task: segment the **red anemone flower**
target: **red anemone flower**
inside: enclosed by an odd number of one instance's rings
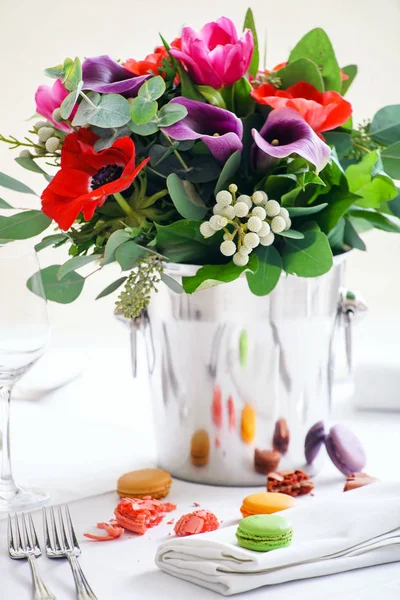
[[[168,53],[164,46],[159,46],[155,48],[154,53],[149,54],[142,60],[138,61],[132,58],[127,60],[124,64],[124,68],[130,71],[136,75],[146,75],[150,73],[154,75],[159,75],[162,67],[164,59],[168,58]],[[181,49],[181,42],[180,38],[177,38],[172,41],[171,46],[172,48]]]
[[[98,152],[92,147],[98,138],[91,130],[81,129],[76,133],[71,133],[65,139],[61,154],[61,168],[42,194],[42,211],[56,222],[62,230],[68,230],[81,212],[86,220],[92,219],[95,209],[103,205],[109,195],[126,190],[149,159],[144,160],[139,166],[135,168],[135,147],[131,138],[125,137],[119,139],[109,148]]]
[[[300,82],[284,90],[279,90],[270,84],[266,83],[252,90],[252,96],[258,103],[270,106],[275,109],[284,107],[293,109],[300,113],[308,124],[318,133],[331,130],[345,123],[350,117],[352,113],[352,106],[339,93],[332,91],[320,92],[310,84],[305,82]]]

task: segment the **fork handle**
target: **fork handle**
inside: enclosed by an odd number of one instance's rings
[[[32,575],[33,587],[34,594],[33,595],[34,600],[56,600],[56,597],[49,589],[45,584],[40,574],[35,556],[31,555],[28,555],[28,561],[30,565]]]
[[[74,579],[76,588],[77,596],[78,600],[97,600],[97,598],[87,581],[76,556],[68,555],[68,560],[70,564]]]

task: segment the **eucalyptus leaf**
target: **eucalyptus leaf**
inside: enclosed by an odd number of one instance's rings
[[[29,157],[16,157],[14,160],[22,167],[27,170],[47,176],[48,175],[36,162],[36,161]]]
[[[259,261],[258,269],[253,273],[247,273],[246,275],[249,288],[253,294],[260,296],[264,296],[270,293],[276,286],[280,278],[282,270],[282,259],[277,249],[273,245],[265,247],[259,246],[255,252]]]
[[[238,170],[240,166],[241,158],[241,151],[236,151],[229,157],[222,169],[215,187],[214,192],[216,194],[220,191],[228,188],[229,184],[232,183],[233,178]]]
[[[163,95],[165,91],[166,87],[163,77],[159,76],[155,76],[145,81],[138,91],[138,96],[146,98],[146,99],[155,101]]]
[[[60,114],[63,119],[68,120],[71,115],[73,111],[81,90],[83,86],[83,82],[81,81],[76,88],[74,88],[62,102],[60,108]]]
[[[148,136],[158,132],[159,128],[157,122],[153,120],[151,120],[146,123],[141,125],[138,125],[131,120],[127,125],[132,132],[138,135],[144,136]]]
[[[382,150],[381,153],[381,157],[384,169],[387,174],[397,180],[400,180],[400,141],[399,141]]]
[[[60,267],[58,271],[57,276],[59,280],[63,279],[67,274],[88,264],[96,260],[99,260],[102,256],[98,254],[95,254],[87,256],[77,256],[70,259]]]
[[[97,107],[101,99],[101,95],[96,92],[87,92],[85,97],[83,97],[78,107],[78,109],[73,119],[72,124],[74,126],[84,126],[88,124],[90,115],[92,115]]]
[[[373,140],[385,146],[389,146],[399,141],[400,137],[400,104],[395,105],[391,105],[381,108],[374,116],[368,132]]]
[[[140,259],[147,255],[147,253],[145,249],[137,244],[135,241],[131,240],[126,242],[116,248],[115,256],[116,260],[119,264],[122,270],[124,271],[133,269],[137,264]]]
[[[38,289],[42,289],[40,284],[42,281],[45,295],[48,300],[63,304],[67,304],[72,302],[78,298],[83,288],[85,280],[80,274],[73,272],[68,273],[60,282],[57,275],[61,265],[52,265],[36,273],[29,278],[27,282],[27,288],[36,293]]]
[[[41,211],[37,210],[28,210],[9,217],[0,217],[0,238],[12,240],[24,240],[38,235],[48,228],[53,221]]]
[[[249,261],[246,266],[240,267],[237,266],[231,261],[223,265],[206,265],[200,268],[194,276],[182,278],[182,284],[186,293],[191,294],[195,292],[213,287],[222,283],[229,283],[239,278],[243,272],[248,272],[254,273],[257,271],[259,263],[257,255],[253,253],[249,256]]]
[[[64,66],[65,65],[61,64],[54,67],[47,68],[44,70],[44,74],[49,77],[55,79],[63,78],[64,76]]]
[[[148,123],[156,114],[158,109],[158,105],[156,101],[146,98],[148,97],[138,96],[130,103],[130,116],[133,122],[138,125],[142,125]]]
[[[186,117],[188,113],[186,107],[177,103],[170,103],[163,106],[160,110],[157,115],[157,124],[159,128],[163,127],[167,127],[176,123],[180,121]]]
[[[59,233],[61,234],[55,234],[48,236],[44,237],[39,243],[35,245],[35,251],[38,252],[50,246],[52,246],[60,243],[69,239],[67,235],[63,234]]]
[[[0,198],[0,209],[14,209],[14,207],[12,206],[7,202],[3,199]]]
[[[118,247],[122,244],[131,239],[130,234],[126,231],[121,229],[112,233],[107,242],[105,249],[104,257],[101,263],[101,266],[104,266],[114,261],[115,259],[115,253]]]
[[[127,276],[123,276],[112,283],[103,290],[96,298],[96,300],[100,299],[109,295],[115,291],[127,280]]]
[[[306,82],[312,85],[319,91],[322,92],[325,90],[324,82],[321,74],[316,64],[308,58],[299,58],[288,63],[285,67],[279,70],[279,77],[282,83],[283,90],[299,82]]]
[[[71,59],[67,59],[64,62],[64,76],[62,77],[62,81],[66,89],[71,92],[82,86],[82,66],[79,58],[77,56],[72,62]]]
[[[1,172],[0,173],[0,186],[17,192],[31,194],[36,195],[36,193],[30,188],[21,182]]]
[[[346,66],[342,68],[342,72],[346,75],[347,75],[348,79],[342,80],[341,91],[341,95],[344,96],[353,82],[357,74],[358,70],[358,69],[357,65],[352,64]]]
[[[121,127],[130,121],[130,107],[128,101],[122,96],[118,94],[106,94],[97,99],[96,106],[92,106],[86,102],[81,114],[80,112],[82,101],[73,121],[73,125],[85,125],[85,120],[89,124],[104,128],[117,127]]]
[[[342,87],[341,72],[331,43],[329,38],[324,30],[320,28],[315,28],[306,34],[297,44],[290,54],[289,59],[289,63],[302,58],[307,58],[315,63],[323,78],[326,90],[332,90],[340,92]]]
[[[320,212],[325,209],[329,205],[326,202],[321,204],[312,206],[296,207],[290,207],[292,206],[287,207],[288,212],[290,217],[293,218],[303,216],[308,216]]]
[[[182,286],[172,277],[162,272],[161,276],[161,280],[174,292],[178,294],[180,294],[184,292],[184,290]]]
[[[254,78],[257,75],[259,66],[259,50],[258,37],[253,13],[250,7],[246,13],[243,29],[244,30],[249,28],[253,35],[254,44],[254,48],[252,57],[251,62],[249,68],[249,72]]]
[[[202,219],[205,215],[207,211],[207,208],[202,200],[195,187],[191,182],[182,180],[174,173],[171,173],[167,179],[167,187],[171,198],[178,212],[186,219],[193,220],[193,221]]]
[[[302,277],[316,277],[322,275],[330,270],[333,264],[332,253],[328,240],[325,234],[320,231],[304,231],[304,239],[300,240],[295,240],[287,239],[282,253],[283,267],[287,273],[296,275]]]

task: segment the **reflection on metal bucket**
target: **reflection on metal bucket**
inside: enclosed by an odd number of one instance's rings
[[[145,337],[149,377],[153,397],[160,465],[177,477],[198,482],[225,485],[264,485],[265,477],[254,470],[254,449],[272,449],[277,420],[288,428],[288,443],[283,443],[279,469],[305,468],[304,439],[309,427],[329,414],[332,379],[332,339],[338,318],[338,302],[344,264],[337,264],[325,276],[313,279],[282,277],[277,287],[269,296],[257,297],[249,291],[244,277],[228,284],[220,285],[191,295],[174,293],[162,282],[148,309],[132,326],[141,329]],[[181,276],[193,273],[193,267],[172,265],[167,272],[179,281]],[[134,371],[136,362],[134,340],[133,347]]]

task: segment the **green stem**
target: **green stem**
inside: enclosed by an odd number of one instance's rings
[[[174,150],[173,152],[176,157],[187,173],[188,171],[189,173],[190,169],[178,151],[179,150]],[[164,132],[162,132],[164,136],[170,144],[172,147],[173,143],[170,137]]]
[[[94,108],[97,108],[95,104],[91,101],[85,93],[81,91],[80,94],[83,99],[90,105]]]
[[[371,150],[359,144],[353,142],[353,146],[364,152],[369,153],[371,152]]]
[[[122,195],[121,193],[117,192],[113,194],[113,195],[115,199],[121,208],[125,213],[126,215],[130,216],[134,212],[132,208]]]
[[[156,193],[151,196],[146,198],[146,203],[147,205],[150,200],[152,204],[156,202],[158,200],[164,197],[168,194],[168,192],[167,188]]]

